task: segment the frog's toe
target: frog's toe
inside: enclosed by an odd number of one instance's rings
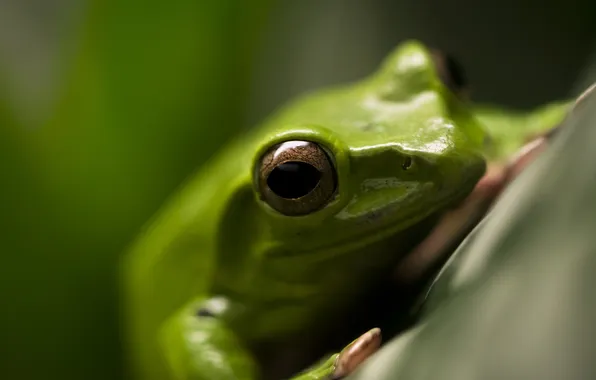
[[[345,348],[342,351],[337,358],[332,379],[340,379],[350,374],[355,370],[369,357],[373,355],[379,348],[382,340],[380,328],[373,328],[365,333],[355,340]]]

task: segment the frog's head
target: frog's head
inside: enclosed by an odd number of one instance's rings
[[[355,85],[309,96],[294,104],[272,120],[273,132],[268,134],[254,160],[254,185],[258,199],[271,223],[273,234],[293,250],[315,249],[321,246],[341,246],[344,240],[362,241],[382,238],[408,227],[427,216],[464,197],[484,173],[485,165],[481,152],[484,134],[466,108],[465,103],[453,91],[461,82],[456,71],[449,77],[451,65],[438,66],[438,59],[424,46],[416,42],[408,42],[399,46],[373,76]]]

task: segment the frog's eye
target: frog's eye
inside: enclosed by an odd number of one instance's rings
[[[336,190],[336,173],[330,158],[322,147],[315,143],[306,141],[288,141],[272,147],[262,158],[257,169],[259,191],[263,200],[280,213],[290,216],[306,215],[322,208],[330,201]]]
[[[459,94],[466,90],[468,85],[465,72],[461,64],[454,58],[448,54],[438,51],[433,51],[432,56],[439,76],[444,85],[456,94]]]

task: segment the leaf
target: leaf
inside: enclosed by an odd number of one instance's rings
[[[593,294],[596,283],[596,182],[596,127],[596,94],[592,93],[563,125],[564,129],[547,152],[533,164],[507,189],[490,214],[461,245],[431,288],[419,324],[390,342],[348,379],[454,379],[581,379],[595,377],[596,365],[592,357],[596,349],[595,333],[596,299]]]
[[[75,37],[64,44],[60,61],[64,63],[50,111],[42,118],[20,118],[4,86],[0,90],[0,133],[3,185],[1,191],[3,244],[2,248],[3,288],[11,291],[2,304],[0,339],[6,349],[1,361],[2,374],[8,378],[113,379],[122,378],[118,325],[118,294],[116,277],[120,253],[162,201],[182,180],[205,161],[231,135],[242,129],[253,53],[268,7],[269,1],[138,1],[93,0],[87,3]],[[36,113],[32,105],[25,112]]]

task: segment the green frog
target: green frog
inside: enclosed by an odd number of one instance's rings
[[[253,130],[230,143],[196,173],[146,227],[125,258],[123,267],[125,336],[131,367],[131,378],[140,380],[233,379],[252,380],[293,376],[297,379],[334,379],[344,377],[380,344],[380,330],[354,331],[354,338],[361,336],[338,352],[301,367],[315,346],[324,346],[328,335],[339,326],[350,326],[352,317],[379,284],[391,275],[402,259],[422,241],[442,214],[466,198],[485,174],[487,163],[502,160],[522,145],[528,135],[544,132],[558,124],[566,114],[568,102],[553,103],[527,114],[513,113],[499,108],[476,105],[467,100],[462,72],[453,61],[414,40],[401,43],[372,75],[352,84],[317,91],[294,100]],[[287,368],[281,372],[271,369],[279,367]]]

